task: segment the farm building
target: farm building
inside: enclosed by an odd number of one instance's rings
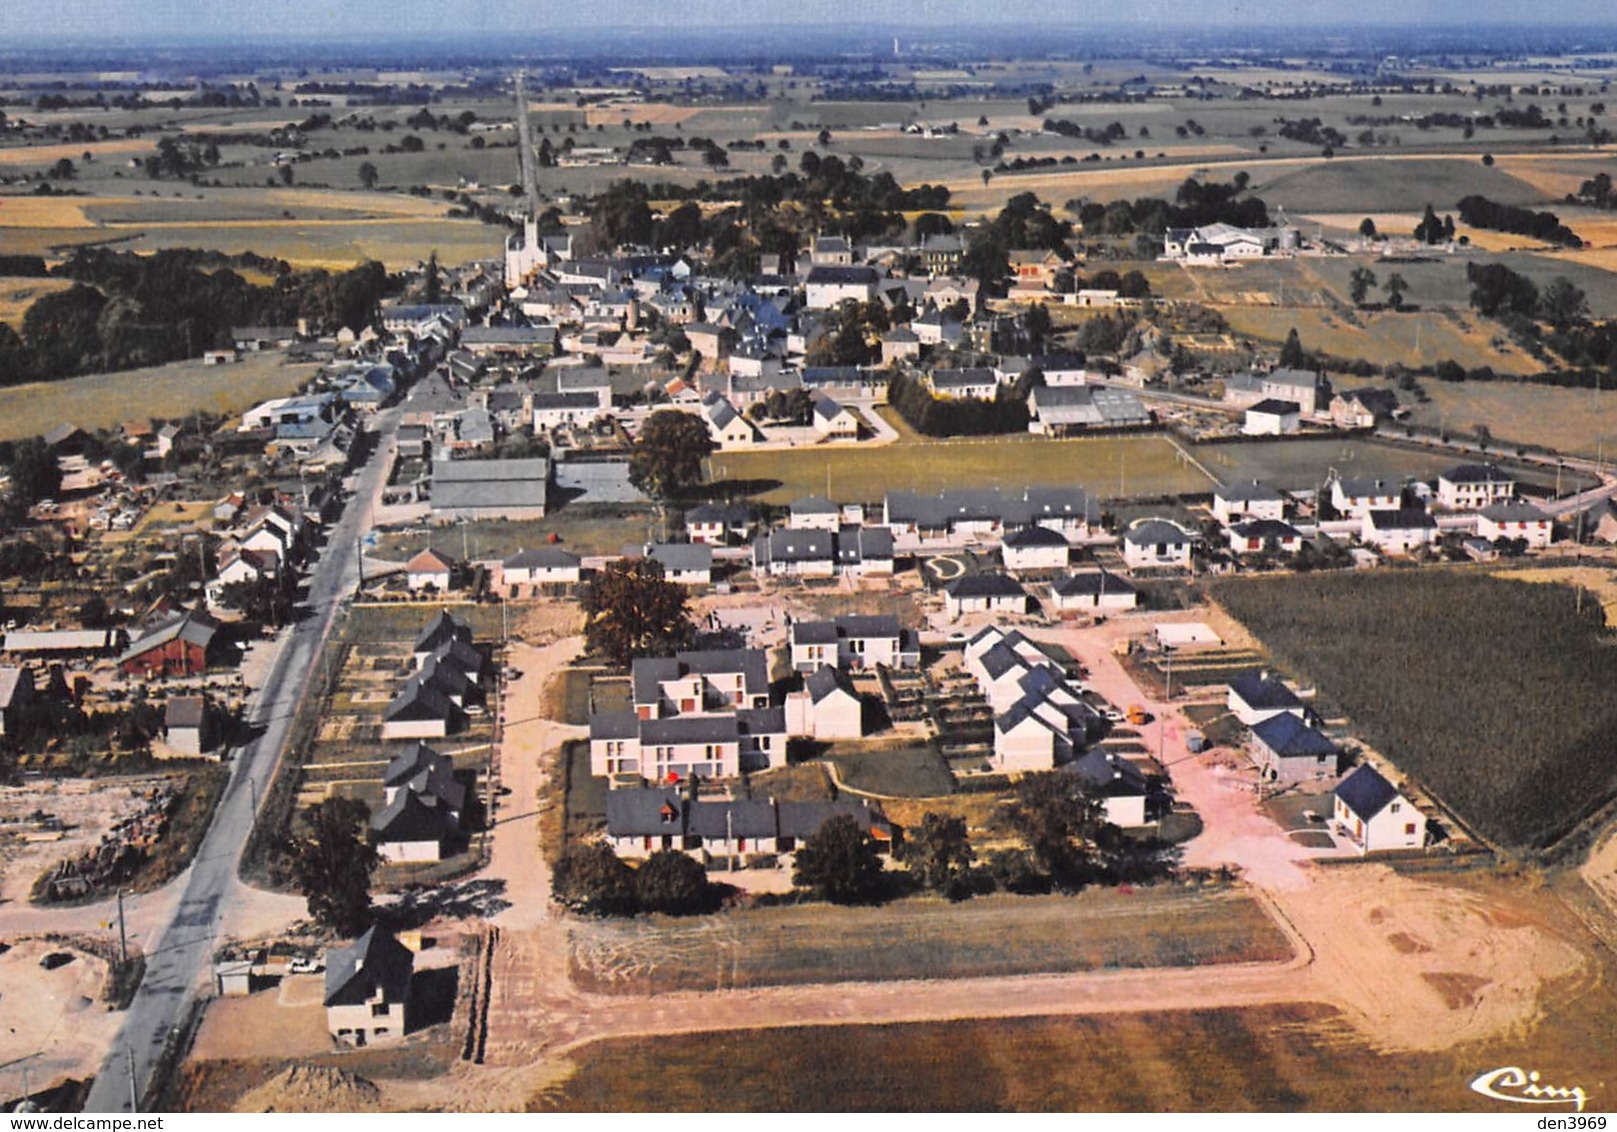
[[[434,461],[431,483],[431,513],[434,522],[445,523],[466,519],[540,519],[546,514],[550,466],[546,458],[520,459]]]
[[[16,735],[22,713],[34,699],[34,678],[31,670],[18,667],[6,666],[0,668],[0,737]]]
[[[414,967],[414,954],[386,930],[374,926],[351,945],[328,950],[326,959],[324,1003],[329,1031],[340,1043],[361,1046],[406,1035]]]
[[[216,716],[206,696],[173,696],[165,706],[165,743],[169,750],[181,755],[200,756],[213,749],[217,740]]]
[[[1418,809],[1372,766],[1365,764],[1356,769],[1335,788],[1333,814],[1337,829],[1357,846],[1361,853],[1423,847],[1425,843],[1426,821]]]
[[[218,636],[218,624],[200,612],[182,612],[149,629],[133,642],[118,659],[119,666],[126,675],[138,675],[150,679],[174,675],[192,675],[204,672],[209,666]]]
[[[1296,402],[1267,398],[1246,408],[1241,432],[1247,435],[1287,435],[1299,432],[1301,425],[1301,410]]]

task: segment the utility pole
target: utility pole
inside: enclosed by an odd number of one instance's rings
[[[127,965],[128,960],[127,936],[124,903],[124,891],[120,888],[117,893],[117,903],[120,946],[120,963]]]

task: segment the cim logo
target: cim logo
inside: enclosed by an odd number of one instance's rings
[[[1482,1073],[1470,1082],[1470,1089],[1489,1098],[1514,1104],[1539,1105],[1573,1104],[1578,1112],[1583,1112],[1587,1098],[1584,1091],[1580,1086],[1562,1087],[1541,1083],[1541,1073],[1512,1066],[1492,1070]]]

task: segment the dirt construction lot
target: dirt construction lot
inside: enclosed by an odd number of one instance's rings
[[[108,971],[106,962],[76,949],[37,938],[0,940],[0,1066],[11,1066],[0,1079],[0,1098],[21,1094],[20,1068],[26,1064],[33,1087],[40,1087],[69,1078],[82,1080],[94,1074],[121,1021],[121,1015],[109,1012],[101,999]]]
[[[94,846],[118,822],[140,812],[144,807],[141,795],[166,780],[159,776],[137,778],[43,780],[31,786],[0,788],[0,903],[26,904],[36,879],[61,861],[80,855]],[[38,815],[59,819],[62,828],[59,832],[34,818]]]

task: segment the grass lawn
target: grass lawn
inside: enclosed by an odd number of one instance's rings
[[[559,537],[561,547],[579,555],[616,554],[626,545],[646,542],[653,518],[653,513],[632,507],[582,506],[576,508],[564,507],[540,520],[476,520],[461,524],[422,527],[380,533],[377,556],[405,559],[431,546],[459,556],[463,551],[473,559],[511,556],[521,549],[546,545],[552,533]]]
[[[758,496],[764,501],[783,504],[810,494],[826,494],[828,471],[832,499],[878,502],[888,490],[936,491],[947,488],[1080,484],[1099,497],[1176,494],[1211,490],[1206,477],[1183,463],[1173,445],[1159,437],[1142,437],[1051,440],[1020,435],[961,440],[903,443],[857,449],[738,452],[716,455],[711,462],[713,480],[773,480],[780,484]]]
[[[388,604],[352,606],[345,630],[345,640],[357,644],[388,643],[408,647],[437,614],[438,607],[425,604]],[[498,643],[502,630],[502,615],[500,605],[450,604],[444,607],[457,619],[468,623],[473,631],[475,643]]]
[[[1428,788],[1484,838],[1512,847],[1540,847],[1551,843],[1617,792],[1617,771],[1608,755],[1617,739],[1617,706],[1609,693],[1617,679],[1617,653],[1603,627],[1599,603],[1587,601],[1579,614],[1574,589],[1451,570],[1419,570],[1215,582],[1212,595],[1267,646],[1287,672],[1320,687],[1323,715],[1339,709],[1374,748],[1387,754],[1401,771]]]
[[[1185,966],[1282,959],[1290,954],[1286,941],[1255,902],[1238,893],[1166,886],[1134,890],[1131,896],[1112,889],[1094,889],[1073,897],[986,896],[955,905],[937,899],[905,899],[876,908],[846,908],[816,903],[731,911],[716,917],[682,918],[654,917],[576,923],[570,929],[572,975],[586,990],[630,994],[844,981],[974,977],[1119,968]]]
[[[1486,366],[1505,373],[1531,373],[1543,369],[1536,361],[1512,347],[1497,349],[1489,343],[1500,331],[1490,323],[1470,318],[1471,331],[1462,331],[1443,310],[1426,310],[1415,312],[1360,312],[1355,316],[1363,325],[1354,327],[1339,315],[1323,307],[1224,306],[1220,308],[1235,334],[1280,343],[1294,327],[1305,347],[1337,358],[1365,360],[1373,364],[1428,365],[1450,359],[1469,369]]]
[[[210,367],[195,359],[156,367],[0,388],[0,439],[18,439],[41,434],[67,420],[85,428],[110,428],[131,420],[153,418],[180,419],[194,412],[236,414],[263,400],[292,393],[316,373],[315,365],[286,365],[278,353],[247,354],[240,363]]]
[[[852,789],[879,795],[922,798],[944,796],[954,792],[954,781],[942,756],[929,746],[889,749],[858,749],[843,753],[835,751],[827,757],[835,766],[841,782]]]

